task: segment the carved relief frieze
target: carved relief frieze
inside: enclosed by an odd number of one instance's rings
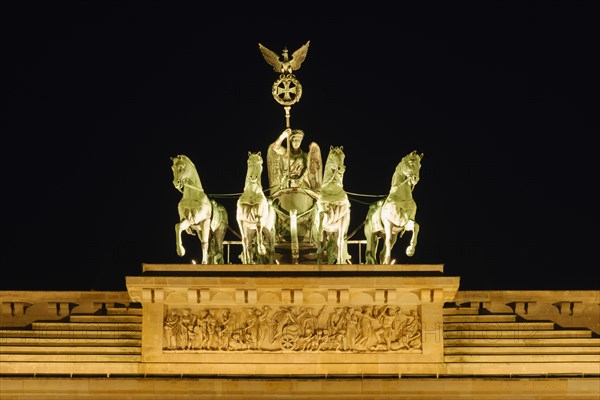
[[[377,305],[349,306],[277,306],[264,305],[260,306],[204,307],[199,306],[183,307],[165,306],[165,316],[163,326],[163,352],[207,352],[256,351],[279,352],[399,352],[422,353],[422,326],[418,306]]]

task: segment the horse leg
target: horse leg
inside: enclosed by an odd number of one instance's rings
[[[419,230],[419,224],[417,223],[413,220],[409,220],[406,226],[406,230],[411,230],[412,232],[411,239],[406,249],[406,255],[410,257],[414,255],[416,246],[417,244],[417,238]]]
[[[266,248],[264,244],[264,236],[263,238],[264,233],[263,230],[264,228],[260,221],[257,221],[256,226],[256,234],[257,250],[257,254],[262,258],[266,253]]]
[[[248,264],[248,249],[248,236],[246,232],[247,229],[246,224],[244,221],[238,219],[238,225],[240,229],[241,240],[242,246],[242,252],[240,256],[242,264]]]
[[[262,254],[263,263],[274,264],[274,242],[275,238],[273,229],[269,230],[268,226],[263,226],[261,235],[262,237],[263,246],[264,250],[264,254]]]
[[[275,256],[275,249],[276,233],[274,223],[269,232],[269,263],[274,265],[276,261]]]
[[[225,233],[225,229],[223,227],[219,227],[213,232],[213,236],[212,240],[214,247],[212,250],[213,264],[224,264],[223,249],[223,245]]]
[[[344,251],[343,247],[345,242],[343,231],[342,233],[341,221],[337,224],[339,224],[337,232],[336,242],[337,252],[337,259],[336,263],[339,264],[345,264],[346,262],[344,255]]]
[[[316,260],[318,264],[322,264],[322,233],[320,233],[320,226],[321,228],[320,219],[321,214],[318,209],[314,211],[311,222],[311,240],[316,246],[316,254],[317,258]]]
[[[198,237],[201,243],[202,255],[202,259],[201,264],[209,264],[209,249],[210,243],[209,241],[211,232],[210,229],[210,219],[207,218],[200,224],[201,228],[197,232]]]
[[[316,238],[317,242],[324,242],[323,231],[324,230],[323,225],[325,216],[325,212],[320,210],[319,210],[317,214],[316,229]]]
[[[318,225],[317,221],[314,221],[313,230],[314,234],[313,235],[314,240],[315,238],[316,248],[317,262],[318,264],[322,264],[323,260],[323,254],[325,246],[324,239],[326,239],[326,235],[324,235],[322,231],[319,233],[318,229],[319,229],[317,225]],[[321,239],[318,238],[320,237]]]
[[[184,256],[185,254],[185,249],[182,244],[182,240],[181,236],[182,232],[186,230],[190,225],[189,221],[188,221],[184,219],[175,225],[176,243],[177,254],[180,256]]]
[[[345,264],[351,264],[350,259],[351,261],[351,257],[348,252],[348,240],[347,236],[350,222],[350,216],[349,211],[348,213],[344,219],[343,239],[343,248],[342,246],[343,254],[343,259]]]
[[[392,231],[390,240],[391,240],[389,245],[385,244],[385,241],[382,249],[380,255],[380,260],[385,260],[387,248],[389,248],[389,262],[387,262],[387,264],[391,264],[393,260],[391,258],[391,252],[393,249],[397,240],[398,234]]]
[[[338,261],[338,233],[334,231],[329,232],[324,229],[324,248],[327,255],[327,260],[328,264],[336,264]]]
[[[277,217],[275,209],[273,206],[271,201],[269,201],[268,214],[267,212],[268,218],[265,224],[265,236],[267,239],[267,246],[268,255],[267,259],[269,264],[275,264],[275,245],[276,235],[275,226]]]
[[[379,264],[385,259],[385,244],[380,248],[379,244],[380,240],[385,233],[382,231],[373,232],[373,226],[366,227],[369,222],[365,225],[366,249],[365,254],[365,263],[374,265]],[[378,250],[381,252],[378,255]]]
[[[392,224],[388,221],[384,221],[384,247],[382,264],[391,264],[391,250],[395,241],[392,230]]]
[[[210,250],[210,262],[213,264],[224,264],[225,262],[223,254],[223,243],[227,228],[227,215],[225,209],[221,207],[213,200],[211,200],[212,207],[213,207],[211,223],[211,228],[214,224],[217,227],[213,230],[211,229]],[[220,221],[217,223],[214,221]]]
[[[250,243],[251,241],[249,239],[248,234],[242,233],[242,249],[241,258],[242,264],[250,264],[250,258],[249,251]]]
[[[252,264],[252,257],[251,250],[252,246],[253,236],[251,233],[253,231],[248,231],[248,227],[245,227],[246,232],[243,236],[243,247],[242,260],[243,264]]]
[[[385,259],[385,250],[386,252],[385,238],[383,238],[383,242],[378,258],[380,264],[386,264],[384,263]],[[384,231],[381,235],[385,235]]]
[[[323,254],[324,246],[322,241],[318,241],[316,242],[317,246],[316,250],[317,254],[317,262],[318,264],[322,264],[323,260]]]
[[[268,259],[270,264],[276,264],[275,254],[276,232],[276,228],[275,230],[277,219],[276,211],[271,202],[269,204],[269,220],[267,226],[267,236],[269,240],[268,245],[269,255]]]
[[[291,247],[292,263],[296,264],[298,263],[299,255],[298,231],[297,220],[297,210],[294,208],[289,211],[290,221],[290,237]]]
[[[348,260],[347,259],[347,254],[346,231],[347,231],[346,226],[347,216],[344,216],[339,219],[337,229],[337,239],[336,237],[337,245],[337,264],[346,264]]]
[[[371,237],[367,239],[366,247],[367,246],[365,257],[365,263],[368,264],[374,265],[379,263],[377,255],[377,251],[379,244],[379,237],[377,233],[371,233]]]
[[[364,234],[366,239],[365,260],[365,264],[376,264],[375,255],[376,250],[377,252],[378,239],[373,229],[372,223],[370,219],[365,222],[364,229]]]
[[[262,256],[262,264],[269,263],[270,263],[270,243],[269,232],[266,226],[263,226],[262,229],[261,233],[264,251],[264,253]]]

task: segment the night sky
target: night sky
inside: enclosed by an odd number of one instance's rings
[[[255,16],[215,12],[174,2],[44,2],[2,6],[2,146],[3,222],[1,290],[125,290],[125,276],[141,274],[142,263],[188,263],[201,255],[198,239],[184,234],[185,258],[176,255],[174,227],[180,193],[172,186],[171,157],[183,153],[194,161],[206,192],[210,195],[239,193],[243,190],[248,151],[265,151],[285,127],[284,109],[271,97],[271,86],[278,76],[259,54],[258,42],[279,53],[286,47],[292,52],[310,39],[307,59],[295,73],[303,88],[302,100],[291,109],[291,126],[305,131],[304,148],[313,140],[320,145],[324,160],[330,145],[343,145],[346,156],[345,190],[371,196],[388,194],[395,165],[412,150],[424,153],[420,180],[413,193],[421,230],[415,256],[406,258],[402,238],[393,250],[398,263],[445,265],[445,275],[461,277],[461,290],[599,290],[596,240],[597,179],[598,89],[598,22],[589,2],[419,2],[420,6],[398,5],[396,10],[353,9],[330,16],[306,9],[306,13],[253,10]],[[362,225],[370,197],[353,197],[350,232]],[[237,230],[234,198],[217,198],[227,207],[232,229]],[[364,239],[361,227],[351,239]]]

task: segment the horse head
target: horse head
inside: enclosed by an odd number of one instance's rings
[[[175,157],[171,157],[172,163],[173,178],[173,184],[178,191],[183,192],[186,185],[198,185],[199,183],[195,166],[191,160],[187,156],[183,155],[178,155]]]
[[[249,151],[248,154],[248,158],[247,162],[248,166],[246,178],[246,184],[252,183],[251,184],[261,185],[261,181],[263,166],[263,159],[260,151],[254,153]]]
[[[328,184],[335,183],[341,186],[342,185],[343,177],[346,168],[344,164],[345,156],[343,150],[343,146],[335,146],[331,145],[329,153],[326,161],[325,168],[324,177],[323,179],[324,185]]]
[[[416,150],[413,150],[412,152],[402,158],[400,162],[397,167],[397,171],[406,177],[409,185],[413,187],[417,184],[420,178],[421,159],[423,158],[424,154],[417,154]]]

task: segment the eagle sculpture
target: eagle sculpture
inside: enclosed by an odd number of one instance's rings
[[[293,52],[291,58],[289,58],[287,47],[283,49],[281,57],[276,53],[259,43],[259,49],[267,63],[271,65],[276,72],[283,74],[292,74],[292,72],[299,69],[302,63],[306,58],[310,41],[308,41],[297,50]]]

